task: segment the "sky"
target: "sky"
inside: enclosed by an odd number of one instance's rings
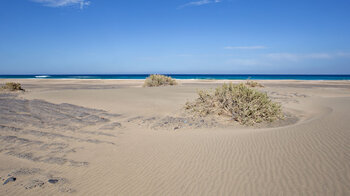
[[[0,0],[0,74],[140,74],[144,73],[241,74],[350,74],[350,0],[345,0]]]

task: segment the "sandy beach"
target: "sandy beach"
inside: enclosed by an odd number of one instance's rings
[[[184,109],[185,102],[197,98],[197,89],[212,89],[227,81],[221,80],[180,80],[178,86],[142,88],[143,80],[100,80],[0,79],[1,84],[9,81],[20,82],[26,91],[17,93],[0,93],[0,183],[0,195],[194,195],[350,195],[350,81],[311,81],[273,80],[259,81],[266,87],[258,89],[265,92],[274,100],[282,104],[287,119],[275,123],[252,127],[243,126],[229,120],[217,119],[194,120]],[[2,185],[10,176],[17,179]]]

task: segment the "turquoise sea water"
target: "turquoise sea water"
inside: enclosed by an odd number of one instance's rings
[[[247,79],[258,80],[350,80],[350,75],[267,75],[245,74],[164,74],[172,77],[176,79],[198,79],[221,80],[243,80]],[[148,74],[105,74],[87,75],[81,74],[83,75],[0,75],[0,79],[144,79],[150,75]]]

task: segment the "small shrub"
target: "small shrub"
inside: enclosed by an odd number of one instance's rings
[[[5,85],[1,87],[2,89],[12,91],[24,91],[24,89],[22,88],[20,83],[10,82],[6,83],[5,84]]]
[[[250,88],[243,84],[235,85],[231,83],[229,84],[225,84],[216,88],[216,90],[212,93],[205,91],[199,91],[198,93],[199,97],[195,101],[191,103],[190,102],[186,103],[185,109],[189,110],[194,113],[200,116],[205,116],[213,114],[222,116],[221,115],[230,117],[235,120],[244,125],[252,125],[256,123],[265,122],[271,122],[275,120],[283,118],[283,114],[280,105],[270,100],[266,93],[263,93],[256,90]]]
[[[255,81],[247,80],[245,84],[250,87],[265,87],[263,85]]]
[[[151,75],[148,77],[146,79],[143,86],[146,87],[153,87],[162,86],[173,85],[177,85],[177,84],[176,80],[175,80],[170,77],[163,75],[153,74],[155,75]]]

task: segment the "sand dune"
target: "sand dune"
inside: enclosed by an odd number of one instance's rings
[[[282,103],[284,110],[290,114],[287,123],[277,123],[271,127],[245,127],[229,122],[204,119],[191,121],[190,117],[184,114],[182,107],[185,102],[196,97],[196,90],[200,88],[213,88],[224,81],[181,81],[179,87],[141,88],[142,81],[32,80],[21,80],[27,92],[14,95],[0,95],[0,112],[0,176],[3,183],[9,176],[14,176],[17,180],[0,186],[0,195],[54,195],[59,194],[82,195],[350,195],[350,189],[350,104],[350,83],[346,81],[264,81],[265,88],[261,89],[269,94],[273,99]],[[48,179],[58,179],[56,184],[49,183]]]

